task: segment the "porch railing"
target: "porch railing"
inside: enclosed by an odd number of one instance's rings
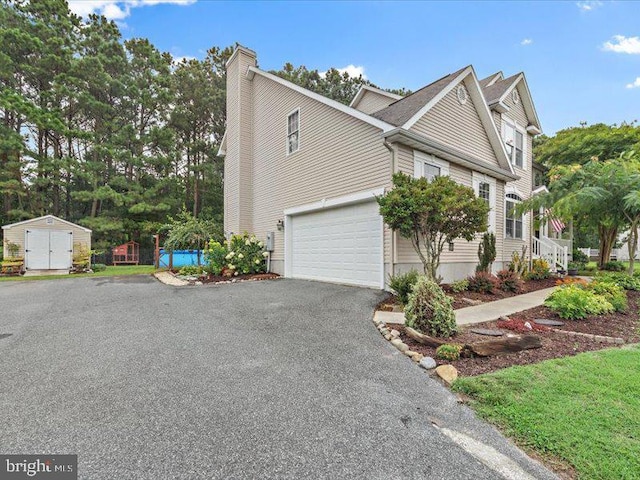
[[[532,253],[535,258],[541,258],[547,261],[552,271],[559,271],[557,270],[567,271],[569,255],[567,245],[560,245],[553,240],[545,237],[541,238],[533,237],[532,242]]]

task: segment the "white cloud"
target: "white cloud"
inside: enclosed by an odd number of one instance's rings
[[[626,85],[626,87],[627,89],[640,88],[640,77],[637,77],[633,82]]]
[[[196,58],[197,57],[189,56],[179,56],[171,55],[173,56],[173,60],[172,61],[174,65],[177,65],[185,61],[195,60]]]
[[[602,1],[596,0],[587,0],[585,1],[580,1],[576,3],[576,4],[580,10],[586,12],[594,10],[599,7],[603,5]]]
[[[85,17],[93,13],[103,15],[110,20],[122,20],[129,16],[132,8],[162,4],[190,5],[197,0],[69,0],[69,9],[74,13],[80,16]]]
[[[524,46],[531,45],[533,42],[534,41],[530,38],[525,38],[519,43]]]
[[[365,72],[365,68],[362,66],[357,66],[350,64],[341,68],[336,68],[337,71],[342,74],[347,72],[350,77],[358,77],[362,74],[363,79],[367,79]],[[320,76],[324,77],[328,72],[324,71],[319,72]]]
[[[603,49],[606,51],[611,51],[617,53],[636,54],[640,54],[640,37],[637,36],[633,37],[626,37],[622,35],[615,35],[612,39],[612,41],[608,41],[603,44]]]

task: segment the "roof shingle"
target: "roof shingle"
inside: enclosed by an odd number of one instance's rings
[[[485,88],[483,86],[483,93],[485,97],[487,104],[490,105],[502,97],[507,90],[513,85],[513,83],[520,74],[518,73],[502,80],[498,81],[490,86]]]

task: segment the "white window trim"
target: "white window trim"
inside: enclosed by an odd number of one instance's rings
[[[301,120],[300,107],[298,107],[292,111],[286,116],[285,135],[285,147],[287,156],[292,155],[301,150]],[[290,134],[288,129],[289,125],[289,119],[294,113],[298,112],[298,140],[297,149],[289,153],[289,138]]]
[[[491,232],[496,233],[496,211],[497,199],[496,195],[497,189],[497,184],[496,179],[481,173],[473,171],[472,174],[472,183],[475,194],[479,197],[479,189],[480,183],[488,183],[490,187],[489,191],[490,195],[489,202],[490,209],[488,221],[488,231]]]
[[[416,150],[414,150],[414,178],[418,178],[423,177],[423,165],[428,164],[432,166],[440,168],[440,176],[450,176],[450,164],[446,161],[429,154]]]
[[[528,224],[529,220],[528,213],[522,213],[522,238],[517,237],[507,236],[507,231],[506,227],[507,223],[507,201],[514,203],[521,203],[525,198],[517,189],[507,188],[505,192],[504,199],[504,219],[503,232],[505,240],[518,241],[527,241],[529,233],[528,230]],[[519,201],[514,199],[507,199],[507,194],[513,194],[518,196],[523,200]],[[514,228],[515,231],[515,225]]]
[[[522,167],[516,165],[513,161],[513,159],[508,157],[510,164],[515,168],[522,170],[526,170],[527,168],[528,135],[526,128],[521,126],[514,120],[508,117],[503,115],[502,118],[501,131],[501,135],[503,143],[506,143],[505,139],[506,137],[505,126],[508,125],[512,127],[523,135],[523,163]],[[514,153],[515,151],[515,144],[514,146]],[[515,142],[515,136],[514,139]],[[506,151],[506,145],[505,148]]]

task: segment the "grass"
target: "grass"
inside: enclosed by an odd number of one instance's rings
[[[0,282],[17,281],[27,281],[56,280],[73,278],[96,277],[105,277],[131,275],[150,274],[156,271],[153,265],[123,265],[121,266],[107,266],[105,270],[100,272],[65,275],[48,275],[28,277],[20,276],[14,276],[0,277]]]
[[[574,468],[580,479],[640,479],[640,374],[640,344],[624,348],[602,350],[543,362],[533,365],[513,367],[489,374],[461,379],[455,382],[454,389],[465,393],[472,398],[471,405],[481,416],[501,427],[523,447],[532,449],[551,462],[558,459]]]

